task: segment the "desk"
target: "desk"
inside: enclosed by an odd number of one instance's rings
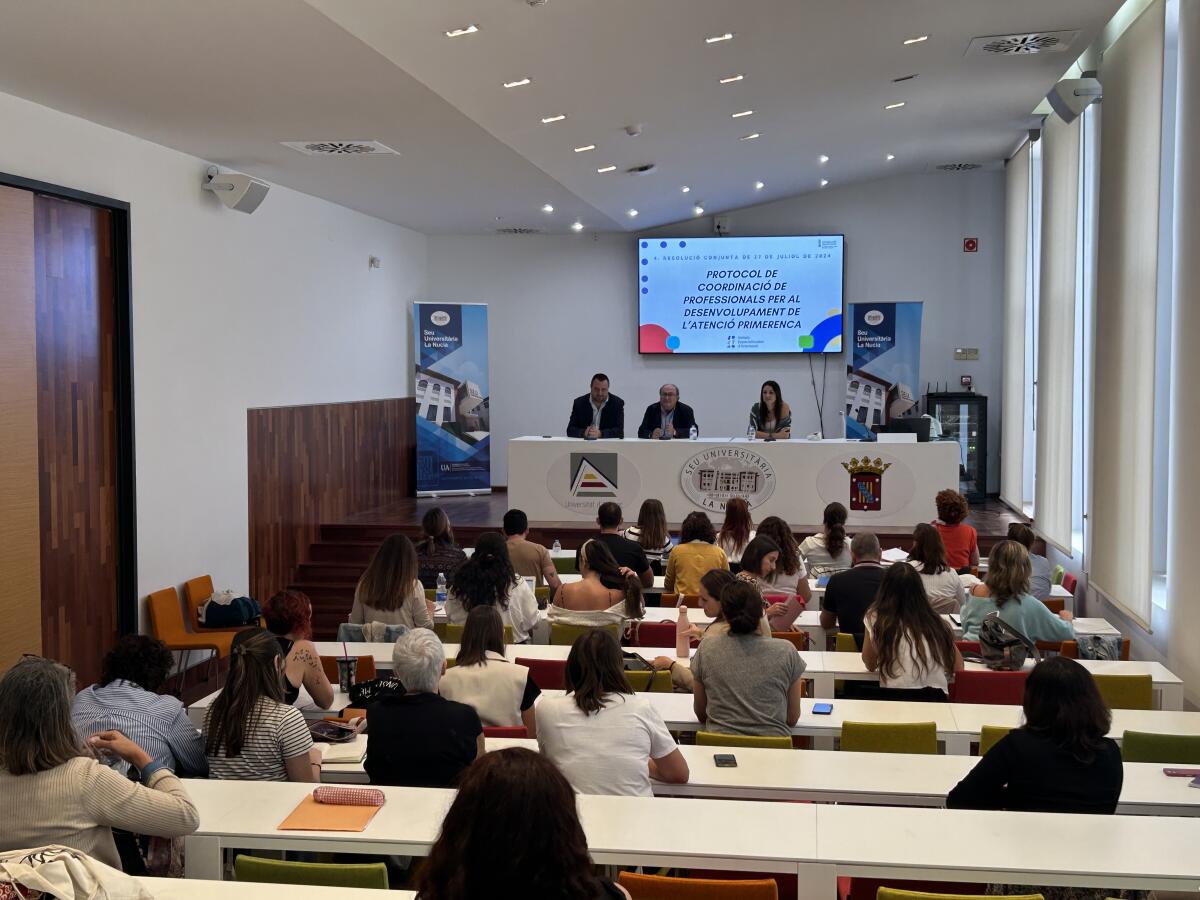
[[[379,892],[375,890],[319,886],[242,882],[226,882],[213,880],[137,877],[137,881],[157,900],[328,900],[333,889],[340,900],[379,900]],[[389,900],[415,900],[416,892],[391,890],[386,895]]]
[[[774,514],[794,525],[821,522],[825,505],[836,500],[850,508],[848,527],[852,532],[871,526],[905,527],[937,517],[933,499],[939,489],[959,484],[959,447],[951,442],[884,444],[840,440],[812,441],[797,439],[767,442],[723,437],[689,441],[622,440],[522,437],[510,440],[508,448],[508,493],[511,505],[523,509],[533,521],[594,521],[598,504],[615,499],[630,516],[647,497],[661,499],[669,522],[679,522],[696,509],[720,515],[729,496],[747,496],[757,521]],[[856,510],[852,501],[852,477],[843,464],[866,455],[886,467],[880,487],[879,510]],[[578,478],[586,457],[592,479],[586,484]],[[717,491],[727,480],[734,488]]]
[[[806,632],[815,648],[824,648],[827,644],[828,636],[838,629],[824,629],[820,624],[819,598],[814,594],[814,598],[796,620],[794,630]],[[1077,636],[1094,635],[1120,636],[1120,632],[1105,619],[1099,618],[1082,617],[1073,620],[1073,625]],[[943,620],[951,627],[956,640],[961,639],[962,633],[961,624],[956,625],[948,615],[942,615]],[[961,615],[956,613],[955,618],[961,623]]]

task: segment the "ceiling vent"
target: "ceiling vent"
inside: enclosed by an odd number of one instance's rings
[[[300,141],[298,142],[281,142],[285,146],[310,156],[354,156],[377,155],[400,155],[397,151],[378,141]]]
[[[533,235],[542,233],[542,229],[527,227],[504,227],[495,229],[496,234],[513,235]]]
[[[995,56],[1023,56],[1063,52],[1069,49],[1079,35],[1079,31],[1054,31],[1048,32],[1024,33],[973,38],[967,49],[966,56],[990,55]]]
[[[958,172],[973,171],[982,168],[981,164],[965,162],[956,163],[942,164],[936,166],[936,170],[947,172]]]
[[[656,164],[650,163],[645,165],[635,166],[627,169],[626,173],[631,175],[638,176],[649,174],[656,170]]]

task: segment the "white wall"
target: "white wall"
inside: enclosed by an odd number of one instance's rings
[[[218,586],[245,589],[248,581],[247,408],[393,397],[411,394],[409,304],[424,295],[426,238],[418,233],[276,186],[253,215],[229,211],[200,187],[205,161],[0,93],[0,171],[131,202],[138,555],[139,596],[208,571]],[[383,268],[368,272],[367,255],[381,256]]]
[[[486,302],[490,305],[491,403],[494,444],[492,471],[495,484],[507,484],[507,438],[524,434],[563,433],[573,397],[586,392],[591,373],[604,370],[612,380],[612,391],[626,400],[626,433],[636,428],[646,405],[656,400],[660,382],[677,382],[683,401],[694,406],[703,433],[744,434],[749,408],[763,379],[777,378],[793,410],[794,433],[807,434],[819,427],[807,357],[642,357],[636,351],[636,260],[634,235],[582,235],[562,236],[430,236],[428,264],[429,300]],[[845,233],[847,251],[846,301],[925,301],[920,390],[923,395],[926,381],[949,381],[956,391],[960,374],[974,375],[976,392],[989,396],[990,489],[998,489],[998,467],[1003,287],[1004,182],[1002,172],[902,176],[838,188],[732,212],[733,234]],[[830,356],[824,401],[826,434],[840,434],[845,378],[845,355]],[[712,234],[708,217],[651,233],[689,236]],[[953,350],[961,345],[980,348],[979,362],[954,362]],[[978,253],[963,254],[963,237],[979,238]],[[817,381],[821,384],[821,357],[815,357]]]

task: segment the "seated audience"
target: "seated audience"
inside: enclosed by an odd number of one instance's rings
[[[619,624],[623,630],[627,623],[644,617],[645,607],[641,582],[631,570],[619,567],[605,544],[596,539],[589,539],[579,550],[581,580],[563,585],[555,602],[547,611],[551,622],[596,626]],[[621,584],[620,588],[608,587],[613,584]]]
[[[508,545],[508,553],[516,574],[522,577],[531,577],[535,579],[535,587],[549,586],[552,598],[562,585],[555,566],[547,547],[528,540],[529,527],[527,515],[520,509],[510,509],[505,514],[503,520],[503,529]]]
[[[920,573],[928,599],[934,611],[940,614],[958,613],[965,603],[966,595],[962,580],[955,569],[948,565],[945,554],[945,549],[940,533],[934,526],[927,523],[919,523],[913,531],[914,542],[907,561]]]
[[[667,593],[698,594],[701,577],[711,569],[729,569],[729,564],[724,551],[714,545],[716,535],[712,523],[704,512],[692,512],[682,522],[680,542],[670,554],[664,580],[664,589]]]
[[[850,568],[852,564],[845,527],[848,515],[846,507],[838,502],[832,502],[825,507],[823,515],[823,529],[821,533],[808,536],[800,545],[800,551],[811,577],[830,575]]]
[[[440,682],[440,693],[445,699],[466,704],[474,708],[483,726],[525,726],[529,737],[537,736],[533,706],[540,692],[527,667],[508,662],[505,657],[503,623],[495,607],[486,605],[473,608],[467,617],[455,666],[447,669]]]
[[[45,658],[26,657],[15,663],[0,679],[0,809],[4,809],[0,840],[0,852],[57,844],[73,848],[117,869],[122,864],[112,833],[112,828],[158,837],[181,837],[195,832],[200,818],[181,781],[160,761],[117,730],[98,732],[82,743],[70,719],[75,685],[72,670]],[[138,773],[136,782],[97,759],[115,756]]]
[[[538,608],[535,593],[524,579],[517,576],[512,566],[504,537],[496,532],[487,532],[479,536],[472,556],[455,573],[449,584],[449,592],[446,604],[446,615],[451,623],[464,625],[470,609],[482,605],[495,605],[504,623],[510,625],[515,643],[526,643],[538,619]]]
[[[762,599],[755,585],[736,580],[721,591],[720,600],[723,617],[728,626],[728,631],[707,636],[700,643],[691,661],[695,713],[704,730],[737,735],[787,735],[800,716],[804,663],[792,642],[762,635],[759,630],[763,615]]]
[[[447,514],[439,507],[433,507],[424,514],[422,521],[422,538],[416,545],[418,564],[418,577],[423,587],[427,589],[436,588],[437,575],[444,574],[448,582],[467,558],[465,553],[456,546],[453,531]]]
[[[811,598],[811,590],[808,580],[810,574],[800,553],[798,545],[788,523],[778,516],[769,516],[762,521],[758,529],[757,536],[770,538],[779,547],[779,556],[770,579],[769,588],[764,588],[765,593],[781,593],[796,594],[806,602]]]
[[[203,733],[210,777],[233,780],[313,782],[320,781],[321,754],[314,748],[305,718],[300,710],[284,702],[284,654],[276,636],[261,629],[248,629],[236,635],[232,644],[229,670],[225,684],[206,714]]]
[[[386,538],[377,550],[356,585],[349,621],[356,624],[382,623],[386,625],[403,625],[408,628],[433,628],[434,602],[426,600],[425,589],[419,578],[419,563],[416,549],[408,537],[402,534],[394,534]]]
[[[727,500],[723,524],[716,537],[715,544],[724,551],[730,564],[739,564],[745,548],[756,535],[750,514],[749,504],[739,496]]]
[[[296,704],[302,686],[318,707],[327,709],[333,705],[334,691],[323,669],[318,653],[311,639],[312,604],[307,596],[297,591],[285,590],[273,595],[263,607],[263,617],[269,631],[276,636],[284,657],[283,681],[284,703]]]
[[[1006,540],[997,543],[991,550],[985,581],[973,588],[963,609],[961,619],[964,640],[977,640],[983,619],[991,612],[997,612],[999,617],[1032,641],[1054,642],[1074,639],[1073,614],[1066,610],[1055,614],[1043,603],[1029,593],[1031,566],[1028,554],[1023,546],[1013,541]]]
[[[642,695],[634,693],[625,677],[620,647],[611,634],[600,628],[583,633],[570,649],[565,674],[566,696],[543,697],[536,707],[538,744],[546,757],[558,765],[578,793],[652,796],[651,777],[669,783],[687,783],[689,776],[687,764],[655,707]]]
[[[437,839],[417,874],[415,886],[422,900],[476,900],[487,897],[570,898],[576,900],[630,900],[622,887],[595,875],[578,812],[575,791],[557,767],[546,756],[524,748],[510,748],[487,753],[470,766],[445,817]]]
[[[452,701],[438,694],[439,682],[446,668],[445,651],[440,641],[432,631],[416,628],[397,639],[393,652],[393,674],[406,687],[403,694],[386,692],[367,707],[367,750],[364,767],[372,784],[419,787],[451,787],[476,757],[484,753],[484,740],[480,718],[475,709],[464,703]]]
[[[978,567],[980,557],[975,528],[963,522],[968,512],[968,505],[965,497],[960,493],[950,488],[937,492],[935,499],[938,518],[934,523],[943,540],[948,565],[960,572]]]
[[[153,761],[183,777],[207,777],[208,769],[201,734],[189,719],[181,701],[173,696],[159,694],[174,666],[174,655],[160,640],[146,635],[126,635],[104,656],[100,681],[76,694],[70,715],[76,731],[85,738],[96,733],[118,731],[145,750]],[[113,756],[102,761],[124,775],[130,766],[123,758]]]
[[[881,564],[881,549],[877,538],[872,532],[859,532],[850,543],[852,565],[850,569],[834,574],[828,582],[821,604],[820,625],[827,630],[837,627],[839,631],[853,635],[860,652],[863,645],[863,616],[873,602],[883,579],[884,570]]]
[[[638,543],[621,535],[622,513],[621,507],[616,502],[608,501],[600,505],[597,511],[597,522],[601,532],[595,539],[606,545],[619,566],[630,569],[636,574],[645,588],[653,586],[654,576],[646,553]],[[620,583],[610,583],[609,587],[620,587]],[[580,559],[577,553],[577,567]]]
[[[879,688],[869,693],[880,699],[927,700],[943,702],[947,700],[949,675],[964,668],[951,628],[932,607],[925,593],[922,577],[913,567],[905,563],[895,563],[886,570],[876,598],[864,617],[864,639],[862,658],[868,670],[879,673]]]
[[[744,549],[739,577],[749,581],[757,586],[768,604],[766,614],[771,630],[777,631],[791,630],[796,619],[806,607],[811,591],[806,577],[783,575],[780,581],[783,551],[779,544],[760,529],[759,533]],[[802,568],[793,537],[789,551],[792,555],[789,564]],[[775,532],[785,530],[785,529],[771,528]],[[783,522],[774,517],[775,521]]]
[[[639,545],[651,563],[660,562],[673,549],[664,507],[659,499],[649,498],[642,502],[639,512],[637,524],[624,529],[623,536]]]
[[[1007,538],[1024,546],[1029,554],[1031,565],[1030,594],[1039,599],[1047,599],[1051,595],[1053,568],[1050,562],[1046,557],[1032,552],[1038,538],[1032,528],[1027,525],[1019,523],[1012,523],[1008,526]]]

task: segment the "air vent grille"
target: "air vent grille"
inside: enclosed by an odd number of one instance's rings
[[[631,175],[638,176],[649,174],[656,170],[656,164],[652,163],[635,166],[626,169],[626,173]]]
[[[1063,52],[1068,50],[1078,36],[1079,31],[1054,31],[989,36],[973,38],[966,51],[968,56],[986,55],[995,56],[1023,56]]]
[[[397,151],[378,141],[347,141],[328,140],[318,141],[281,142],[285,146],[311,156],[354,156],[377,155],[399,155]]]
[[[533,235],[542,233],[542,229],[527,227],[505,227],[495,229],[496,234],[515,235]]]
[[[960,172],[976,170],[982,168],[981,164],[964,162],[954,163],[942,164],[935,166],[939,171],[950,172]]]

